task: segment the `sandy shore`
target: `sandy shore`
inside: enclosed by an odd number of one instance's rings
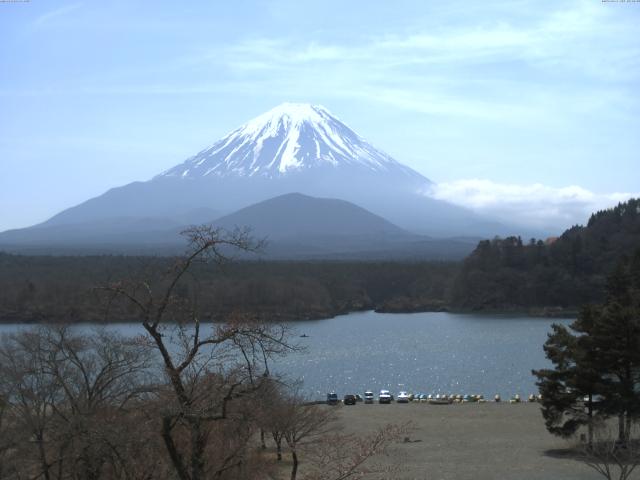
[[[361,434],[368,433],[385,424],[411,421],[415,427],[410,436],[410,442],[394,444],[389,451],[389,456],[376,457],[376,463],[387,465],[401,465],[401,470],[392,478],[403,479],[440,480],[492,480],[496,479],[541,480],[588,480],[602,478],[578,461],[562,455],[562,450],[568,448],[568,443],[549,434],[545,428],[538,404],[515,404],[501,403],[436,405],[418,404],[364,405],[360,403],[354,406],[324,407],[338,409],[340,422],[346,432]]]

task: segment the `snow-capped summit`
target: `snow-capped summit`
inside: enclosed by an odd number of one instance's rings
[[[111,189],[103,194],[61,212],[37,227],[38,232],[45,232],[44,227],[58,228],[61,233],[70,225],[92,225],[89,230],[101,232],[123,229],[130,233],[126,238],[133,241],[138,233],[132,233],[131,224],[150,235],[162,225],[184,225],[187,220],[191,223],[210,223],[217,217],[228,215],[252,205],[295,192],[312,197],[347,201],[391,222],[404,230],[436,236],[481,236],[501,234],[494,223],[485,221],[469,211],[425,195],[432,185],[431,181],[371,145],[323,107],[314,105],[285,103],[255,118],[196,155],[147,181],[132,183]],[[325,209],[307,210],[311,223],[327,215],[339,215],[338,209],[332,213]],[[284,232],[287,226],[278,224],[275,216],[263,219]],[[299,197],[285,197],[294,205]],[[109,237],[102,235],[100,241],[107,242]],[[331,235],[341,232],[326,232]]]
[[[398,174],[429,182],[425,178],[409,168],[399,163],[385,153],[376,149],[334,116],[324,106],[296,103],[283,103],[233,131],[220,140],[179,165],[164,172],[159,176],[188,178],[211,177],[256,177],[271,178],[289,176],[294,173],[319,169],[339,169]]]

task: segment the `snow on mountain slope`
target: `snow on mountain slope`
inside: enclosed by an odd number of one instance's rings
[[[274,178],[288,176],[294,173],[321,168],[360,170],[385,174],[392,172],[416,180],[431,183],[415,171],[401,164],[383,152],[379,151],[359,136],[322,106],[305,104],[285,103],[255,118],[181,164],[164,172],[158,176],[191,178],[206,177],[253,177]]]
[[[466,209],[425,195],[433,185],[430,180],[372,146],[323,107],[304,104],[285,103],[255,118],[191,158],[147,181],[133,183],[113,188],[101,195],[62,211],[29,232],[11,233],[13,239],[22,234],[46,243],[48,234],[41,227],[68,225],[71,233],[81,224],[86,231],[92,224],[98,232],[102,225],[112,225],[114,231],[129,232],[129,227],[118,219],[138,219],[144,224],[149,219],[174,223],[210,223],[217,216],[230,214],[250,205],[293,192],[315,197],[348,201],[377,215],[410,232],[440,237],[455,236],[490,236],[515,232]],[[69,233],[69,241],[79,239],[78,235]]]

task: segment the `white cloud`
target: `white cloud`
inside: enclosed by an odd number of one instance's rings
[[[428,194],[435,198],[471,208],[477,212],[493,216],[504,221],[539,229],[560,231],[576,224],[585,224],[592,212],[611,207],[632,197],[640,197],[640,192],[595,193],[577,185],[556,188],[537,183],[525,185],[521,184],[505,184],[483,179],[463,179],[435,185]]]
[[[291,65],[330,61],[356,63],[356,69],[361,69],[362,63],[386,73],[391,69],[396,76],[398,67],[443,66],[448,67],[515,62],[527,63],[541,70],[553,73],[562,67],[574,73],[582,72],[597,77],[614,77],[622,79],[636,78],[638,46],[635,34],[636,24],[633,20],[621,18],[612,10],[589,1],[563,3],[564,7],[551,8],[544,14],[523,24],[502,20],[479,19],[471,23],[460,22],[444,27],[436,23],[417,30],[395,34],[358,35],[354,43],[347,45],[334,42],[305,41],[292,37],[261,37],[249,39],[231,46],[227,53],[230,62],[252,60],[268,61],[273,69],[285,69]],[[211,60],[211,54],[205,54],[206,61]],[[623,65],[629,68],[615,68]]]
[[[240,78],[250,78],[262,90],[287,95],[312,92],[331,97],[353,96],[370,103],[380,103],[415,113],[505,123],[509,125],[554,122],[559,130],[586,114],[603,119],[602,113],[621,115],[629,105],[637,105],[637,98],[628,86],[638,78],[640,49],[633,20],[618,16],[614,10],[589,1],[574,0],[532,10],[538,12],[533,18],[522,20],[511,12],[502,19],[461,15],[459,21],[441,24],[435,19],[423,25],[398,32],[380,32],[354,35],[348,45],[330,37],[311,40],[290,36],[254,37],[208,51],[190,60],[217,63]]]
[[[81,3],[72,3],[74,4],[69,4],[50,11],[36,18],[33,22],[33,26],[40,27],[64,16],[82,7],[84,5]]]

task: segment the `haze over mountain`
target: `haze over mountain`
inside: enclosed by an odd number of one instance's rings
[[[322,199],[291,192],[244,208],[234,213],[215,220],[214,225],[230,230],[238,227],[249,226],[257,236],[273,239],[295,239],[332,235],[345,237],[352,236],[375,236],[404,237],[412,235],[384,219],[347,201],[335,199]]]
[[[411,233],[364,209],[344,200],[318,198],[292,193],[265,200],[208,223],[228,231],[249,228],[255,241],[266,241],[257,253],[240,254],[244,259],[417,259],[458,260],[469,254],[479,238],[436,239]],[[17,253],[54,254],[98,254],[102,253],[131,254],[175,254],[184,251],[184,238],[180,233],[188,226],[176,224],[168,219],[141,219],[120,218],[87,223],[60,225],[42,225],[27,229],[10,231],[0,234],[0,247]],[[238,252],[228,252],[234,256]]]
[[[404,259],[408,258],[449,260],[462,258],[471,252],[477,240],[472,238],[439,240],[410,233],[354,204],[343,200],[318,198],[294,193],[276,197],[250,206],[215,221],[214,226],[231,230],[248,226],[256,238],[268,240],[262,254],[270,258],[342,258],[346,259],[361,258],[389,258]]]
[[[468,210],[427,196],[434,183],[371,145],[321,106],[285,103],[250,121],[192,157],[146,182],[136,182],[116,188],[60,213],[36,227],[7,232],[0,236],[0,243],[12,240],[37,244],[51,241],[51,231],[58,242],[79,241],[78,232],[83,232],[82,240],[90,243],[110,236],[114,238],[127,232],[136,232],[135,238],[141,240],[146,232],[156,232],[165,227],[210,222],[217,217],[274,197],[293,192],[319,197],[346,200],[368,210],[407,231],[441,237],[454,236],[467,236],[471,237],[521,233],[479,216]]]

